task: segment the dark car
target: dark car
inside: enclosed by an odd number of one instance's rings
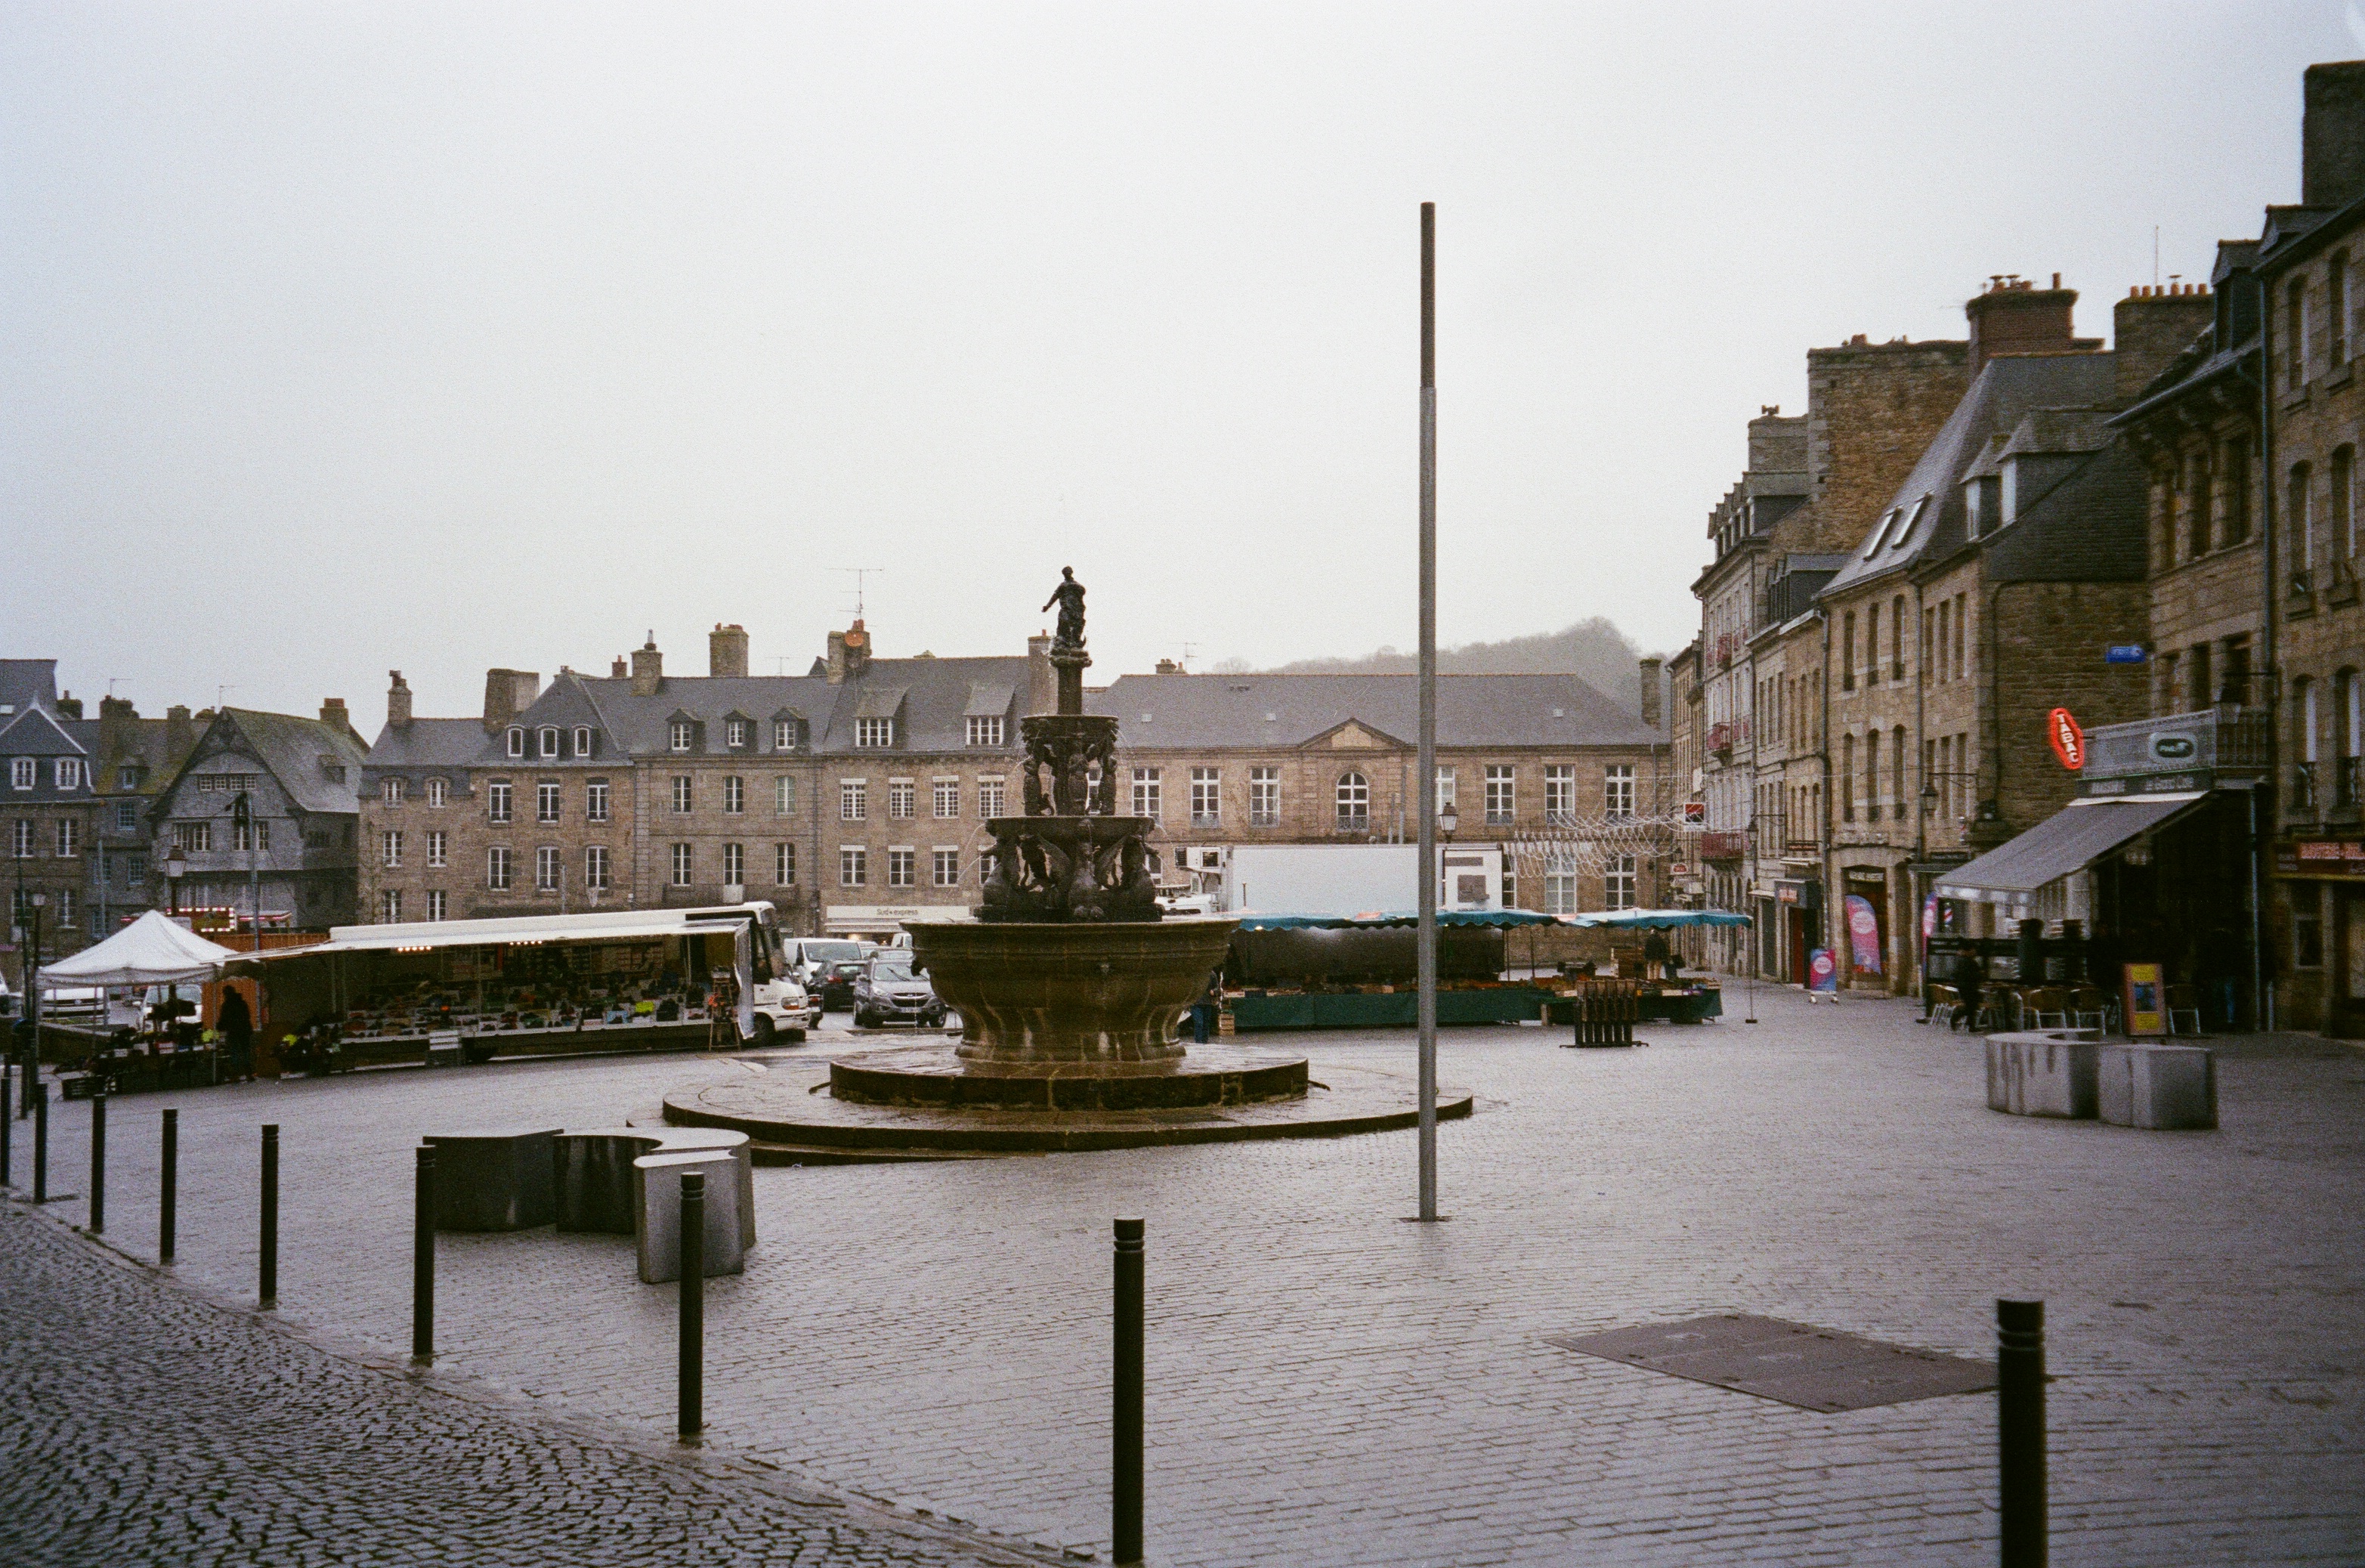
[[[789,971],[825,1010],[846,1010],[852,1005],[853,985],[868,956],[863,944],[850,939],[802,939],[788,944],[786,957]]]
[[[872,958],[854,982],[852,1003],[857,1026],[876,1027],[891,1023],[909,1023],[930,1027],[942,1025],[947,1010],[925,977],[914,972],[908,953]]]

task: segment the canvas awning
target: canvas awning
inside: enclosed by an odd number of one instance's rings
[[[2021,902],[2048,883],[2086,868],[2135,838],[2186,812],[2206,798],[2203,791],[2146,797],[2081,799],[1994,850],[1945,874],[1934,887],[1939,897],[1991,902]]]
[[[1250,914],[1239,917],[1239,928],[1246,931],[1317,928],[1321,929],[1381,928],[1413,926],[1418,923],[1417,912],[1373,912],[1352,915]],[[1438,911],[1436,917],[1439,926],[1508,927],[1556,924],[1559,917],[1525,910],[1509,909],[1483,911]]]
[[[1631,909],[1620,911],[1580,913],[1565,917],[1568,924],[1586,928],[1664,930],[1681,927],[1711,926],[1746,926],[1753,924],[1753,918],[1745,913],[1710,909]]]
[[[241,955],[195,935],[163,912],[151,910],[104,941],[37,971],[37,984],[43,989],[62,987],[125,987],[207,980],[217,973],[221,965]]]

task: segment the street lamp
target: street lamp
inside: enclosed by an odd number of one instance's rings
[[[171,894],[171,913],[175,916],[179,915],[178,889],[187,868],[186,857],[183,847],[175,843],[167,857],[163,868]]]
[[[1459,825],[1458,811],[1452,801],[1448,801],[1439,811],[1437,823],[1446,842],[1451,843]]]
[[[45,891],[36,890],[30,896],[32,913],[28,958],[25,968],[27,1016],[38,1026],[39,1016],[39,989],[38,978],[41,943],[42,911],[48,900]]]

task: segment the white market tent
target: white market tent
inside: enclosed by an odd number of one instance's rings
[[[131,987],[211,980],[223,963],[242,956],[195,935],[163,913],[151,910],[105,941],[37,971],[37,983],[43,989],[72,987]]]

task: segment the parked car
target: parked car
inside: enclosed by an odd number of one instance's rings
[[[925,977],[913,971],[908,953],[891,953],[874,958],[861,971],[853,987],[852,1005],[857,1027],[878,1027],[889,1023],[910,1023],[927,1027],[941,1026],[947,1010]]]
[[[773,1045],[779,1036],[793,1044],[804,1040],[807,1030],[820,1023],[823,1009],[820,1002],[798,980],[786,975],[756,985],[752,1000],[755,1046]]]
[[[854,939],[794,939],[784,945],[784,959],[789,974],[812,994],[822,1010],[843,1009],[851,1005],[853,981],[867,957],[863,944]]]

